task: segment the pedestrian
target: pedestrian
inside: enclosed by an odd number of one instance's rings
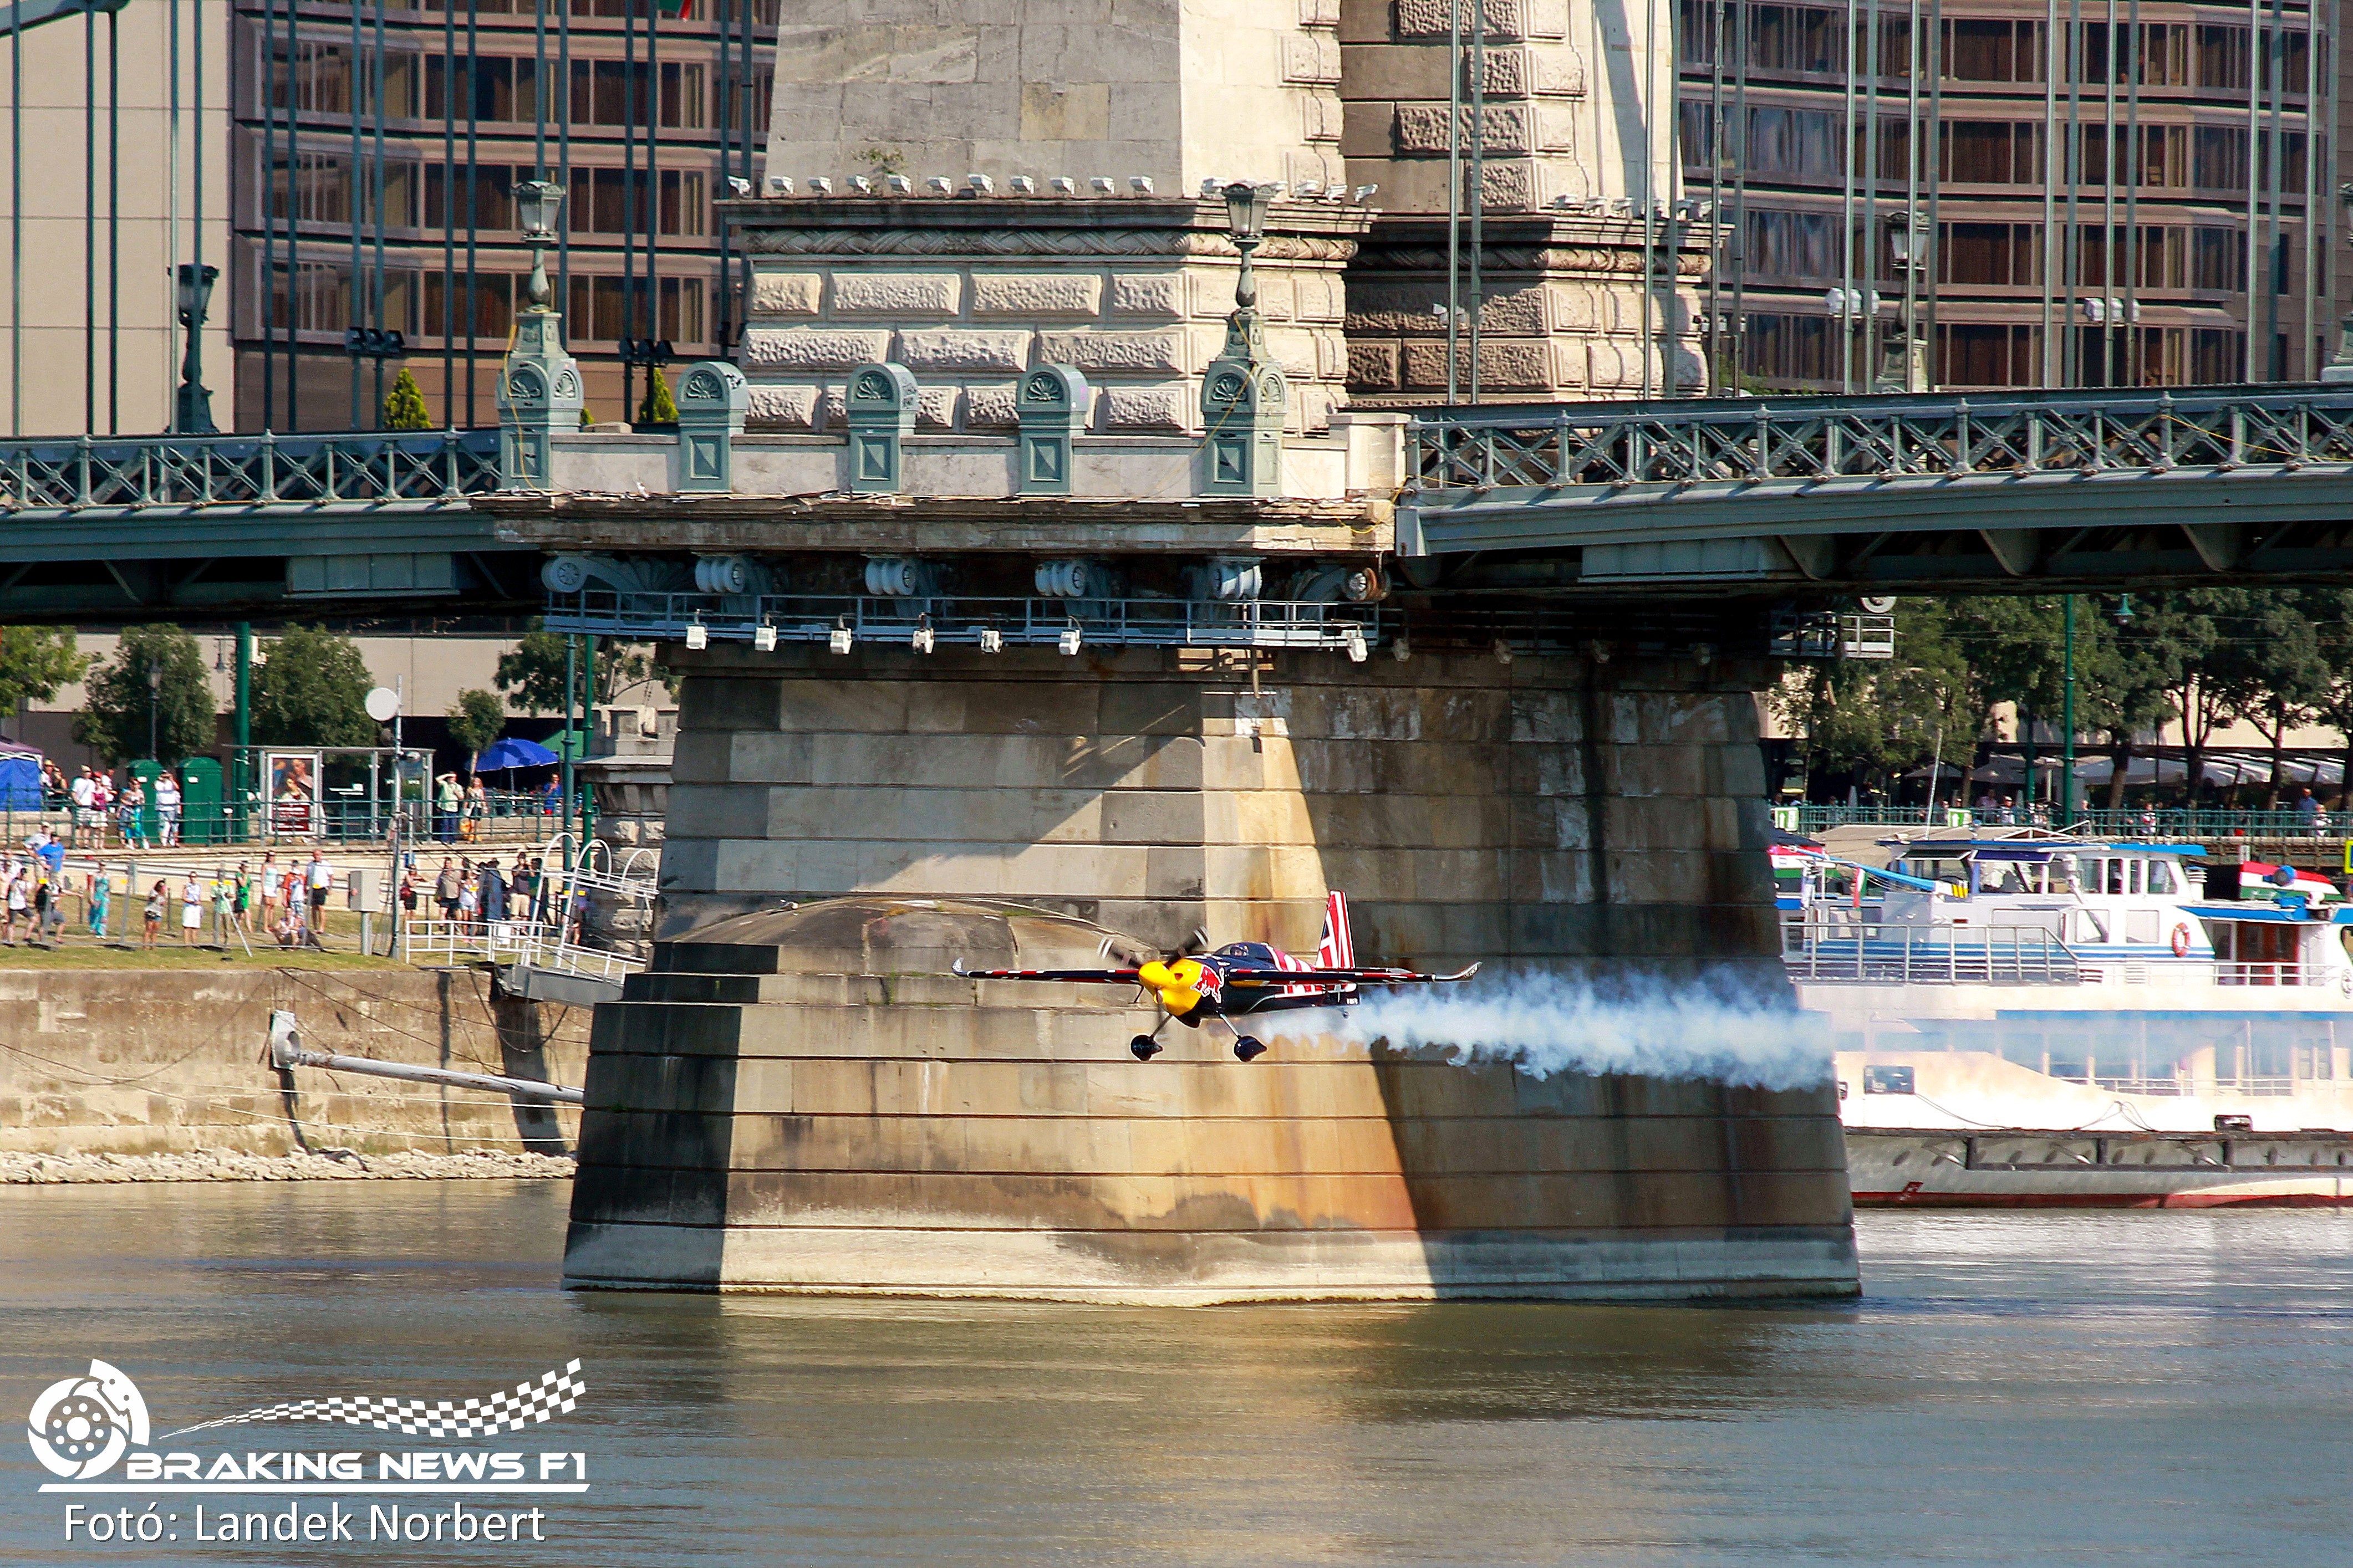
[[[533,904],[540,921],[552,923],[557,913],[549,904],[549,882],[543,857],[533,857],[530,865],[530,872],[533,893]]]
[[[517,920],[535,921],[534,896],[530,863],[523,852],[518,851],[512,869],[507,878],[508,903]]]
[[[186,947],[195,945],[196,934],[201,932],[204,909],[204,893],[195,872],[192,869],[185,873],[180,893],[181,913],[180,926],[182,946]]]
[[[233,927],[236,884],[225,868],[216,868],[210,887],[215,933],[217,941],[226,953]]]
[[[478,879],[470,874],[461,879],[458,912],[462,930],[470,935],[479,930],[480,898]]]
[[[35,849],[35,853],[50,880],[62,887],[65,847],[56,835],[46,830],[38,836],[39,841]]]
[[[0,924],[0,941],[12,947],[16,945],[16,929],[20,922],[29,923],[28,918],[31,891],[27,868],[12,858],[7,863],[5,874],[5,921]]]
[[[157,774],[155,795],[159,847],[178,847],[180,842],[183,797],[180,786],[174,773],[167,770]]]
[[[323,929],[326,907],[333,879],[332,866],[324,860],[322,850],[314,848],[304,874],[304,886],[307,889],[309,905],[307,925],[313,945],[320,945],[318,939]]]
[[[504,924],[507,917],[508,891],[504,879],[495,857],[482,862],[480,876],[480,899],[482,920],[493,928]]]
[[[71,805],[69,816],[69,835],[75,847],[80,847],[83,834],[94,826],[92,817],[95,796],[95,784],[92,770],[85,765],[69,784]]]
[[[451,858],[445,857],[441,868],[436,879],[435,896],[445,921],[453,921],[457,919],[459,898],[463,879]]]
[[[102,864],[91,876],[89,886],[88,906],[90,929],[94,939],[103,940],[107,934],[106,929],[111,896],[111,879]]]
[[[403,869],[398,889],[398,902],[406,921],[413,924],[418,900],[416,873],[413,868]]]
[[[144,906],[143,948],[153,950],[158,946],[162,923],[168,898],[166,882],[159,879],[153,884]]]
[[[274,927],[279,908],[283,900],[285,889],[285,871],[278,863],[274,851],[266,852],[259,872],[259,889],[262,928],[267,931]]]
[[[31,919],[27,937],[27,945],[39,947],[48,929],[50,912],[56,901],[55,893],[45,873],[37,877],[31,898]]]
[[[443,843],[453,843],[457,841],[459,830],[459,814],[462,800],[462,793],[455,771],[440,774],[436,781],[436,805],[438,821],[438,836]]]
[[[248,862],[239,862],[237,869],[233,884],[232,921],[235,929],[241,933],[249,933],[252,928],[251,907],[255,888]]]
[[[93,770],[93,812],[96,838],[95,847],[103,850],[107,846],[107,828],[112,818],[115,793],[110,774],[104,771]]]
[[[117,813],[125,847],[148,848],[145,820],[145,797],[143,786],[134,775],[127,780],[118,799]]]

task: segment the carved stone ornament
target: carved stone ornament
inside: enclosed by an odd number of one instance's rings
[[[745,237],[748,248],[754,253],[778,255],[897,255],[939,257],[1069,256],[1156,256],[1236,257],[1240,252],[1225,235],[1185,230],[1051,230],[1031,229],[981,231],[777,228],[750,230]],[[1357,240],[1344,237],[1272,235],[1263,240],[1255,254],[1257,261],[1348,261],[1357,253]]]
[[[507,384],[507,392],[510,402],[518,406],[543,402],[548,396],[545,382],[540,371],[534,366],[525,364],[515,367],[510,374]]]

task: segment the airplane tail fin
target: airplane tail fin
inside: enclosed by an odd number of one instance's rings
[[[1355,954],[1348,914],[1346,894],[1334,889],[1328,893],[1325,922],[1317,951],[1317,966],[1327,968],[1349,968],[1355,965]]]

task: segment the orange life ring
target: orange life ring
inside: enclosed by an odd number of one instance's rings
[[[2175,957],[2187,957],[2190,950],[2191,939],[2189,931],[2186,924],[2177,924],[2171,934],[2170,944]]]

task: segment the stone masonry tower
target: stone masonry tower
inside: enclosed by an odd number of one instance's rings
[[[533,405],[551,462],[481,504],[509,538],[547,550],[550,629],[658,643],[682,684],[653,963],[596,1020],[566,1277],[586,1286],[1038,1295],[1164,1301],[1444,1295],[1694,1297],[1850,1293],[1856,1275],[1837,1119],[1829,1090],[1461,1068],[1444,1047],[1324,1034],[1276,1045],[1168,1021],[1118,996],[957,973],[1246,941],[1314,952],[1331,890],[1348,894],[1363,962],[1740,984],[1784,1003],[1753,691],[1770,677],[1766,616],[1754,605],[1599,602],[1576,563],[1441,559],[1399,539],[1396,500],[1429,464],[1404,410],[1444,397],[1448,250],[1474,237],[1448,221],[1451,0],[940,0],[928,7],[801,0],[778,31],[776,116],[763,189],[723,204],[754,272],[739,358],[681,374],[679,434],[581,432]],[[1665,146],[1667,26],[1613,0],[1461,0],[1482,58],[1481,390],[1491,401],[1639,394],[1686,379],[1684,278],[1704,260],[1677,207]]]

